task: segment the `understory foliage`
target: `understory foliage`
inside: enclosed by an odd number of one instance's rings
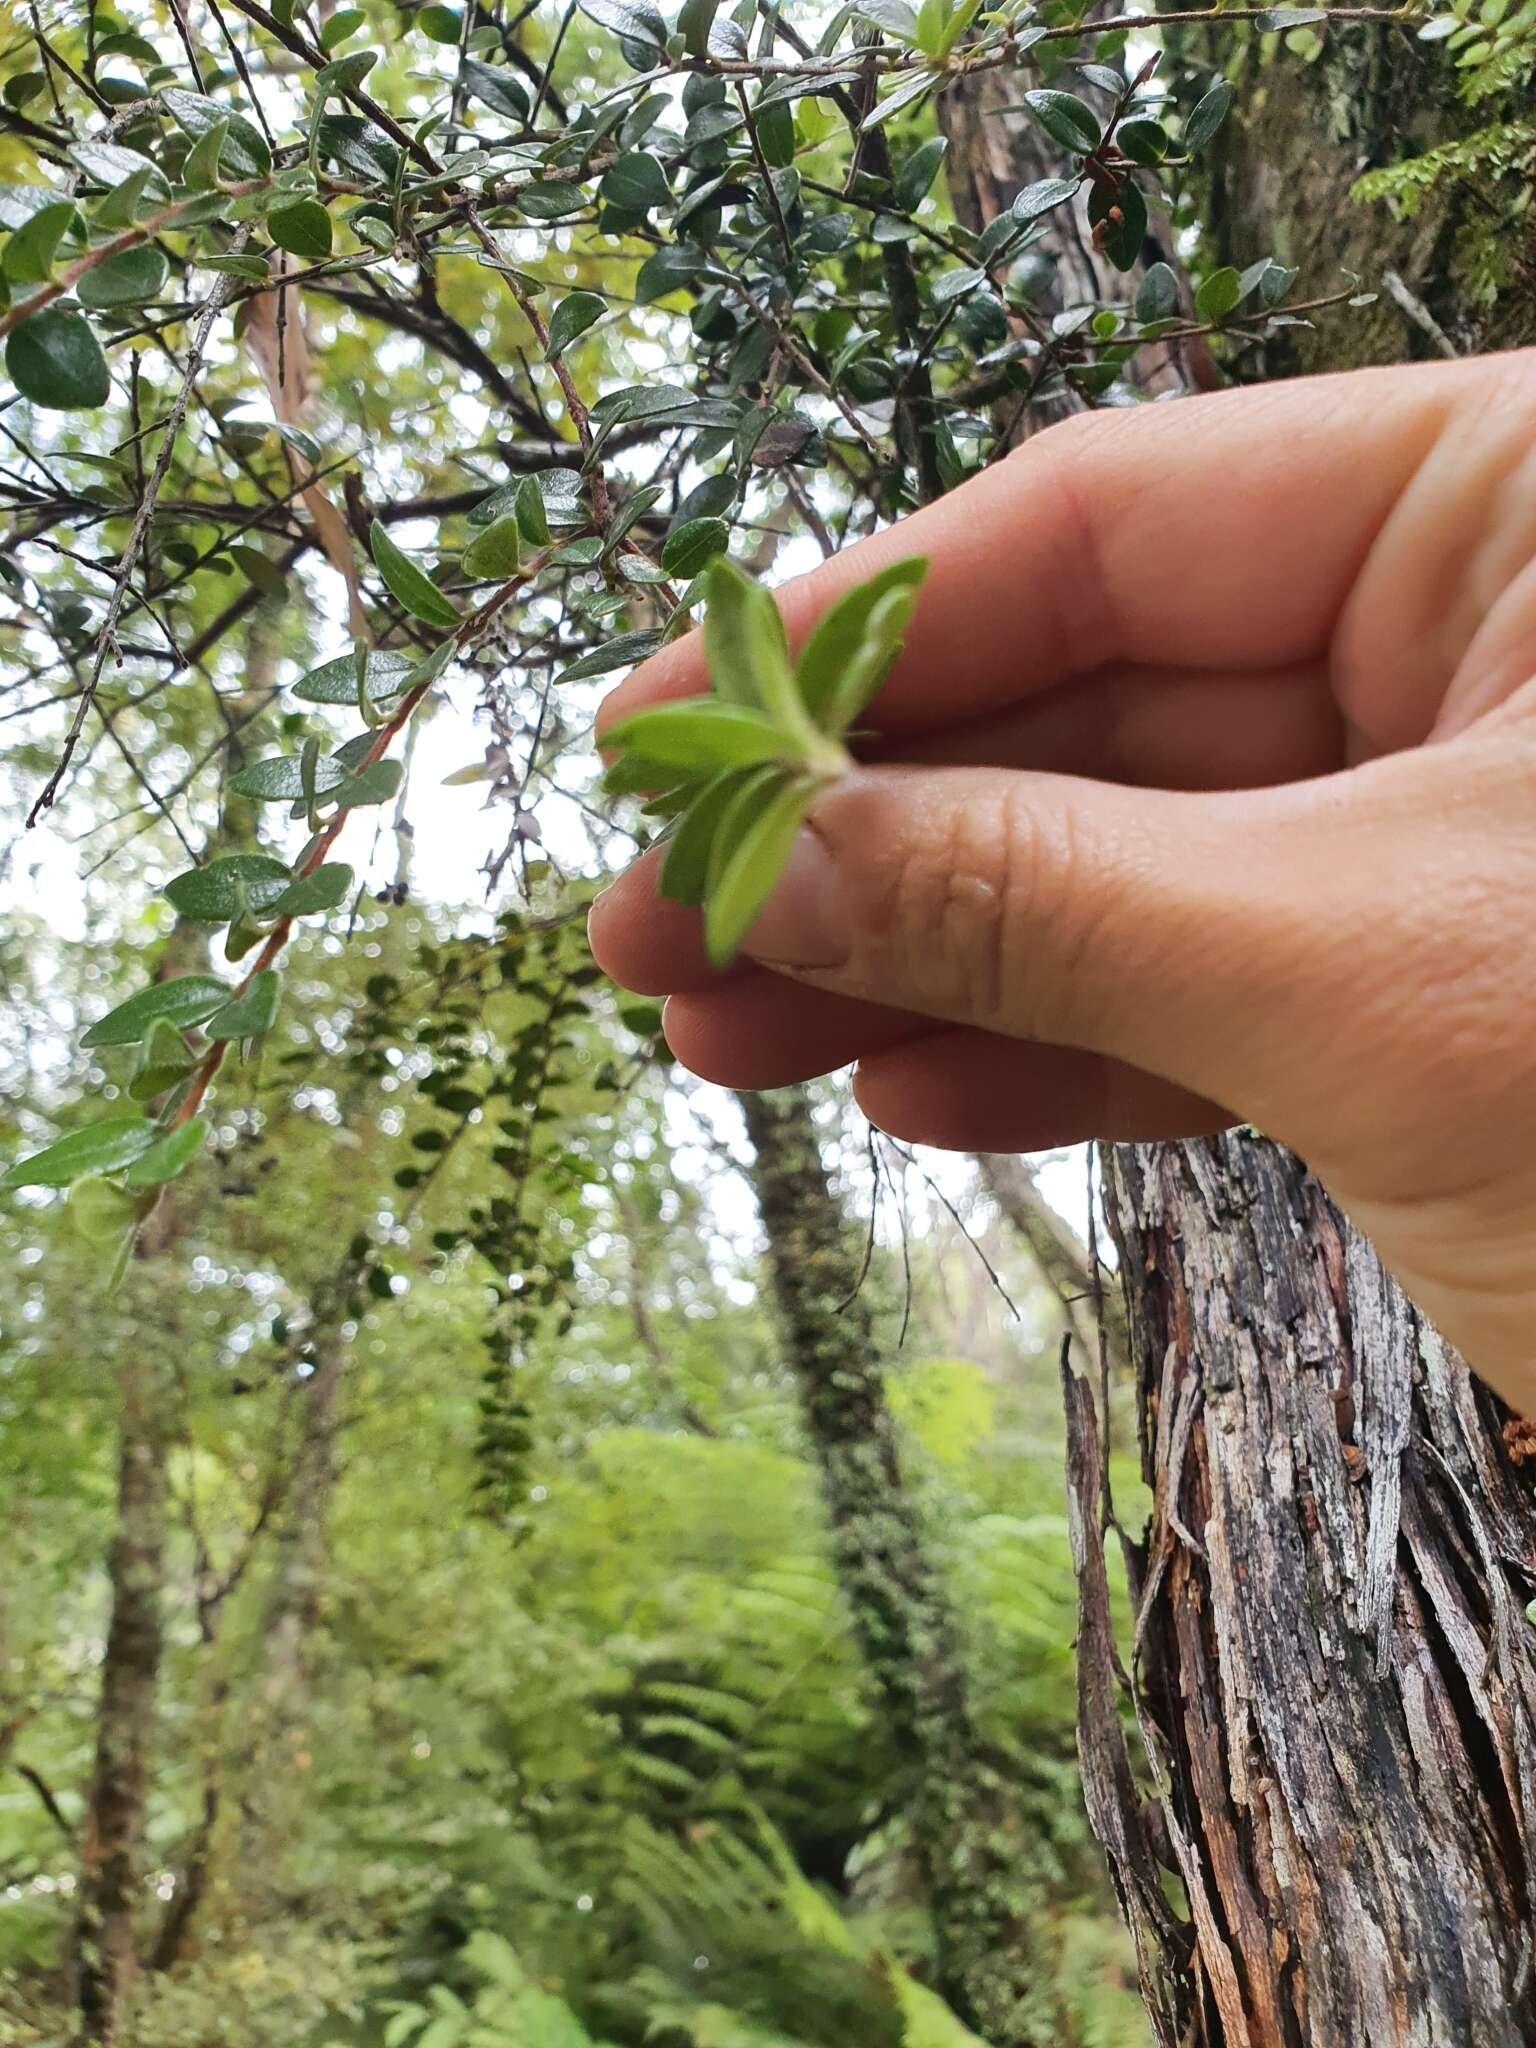
[[[790,666],[763,589],[972,477],[1039,425],[1256,371],[1270,336],[1348,314],[1374,280],[1300,277],[1265,248],[1209,259],[1203,161],[1235,107],[1233,52],[1298,63],[1327,36],[1440,37],[1489,126],[1372,182],[1370,195],[1410,208],[1441,178],[1523,176],[1532,7],[1183,9],[1176,51],[1155,21],[1051,0],[872,0],[856,6],[439,0],[28,0],[0,21],[0,609],[7,797],[0,1435],[8,1552],[0,1638],[0,2044],[49,2048],[85,2035],[135,2048],[640,2048],[976,2048],[943,1998],[912,1824],[917,1792],[870,1680],[750,1224],[744,1148],[728,1107],[672,1072],[655,1010],[601,984],[580,921],[599,880],[678,813],[671,891],[705,905],[716,958],[734,951],[814,788],[839,771],[914,600],[921,563],[888,569]],[[819,1128],[869,1255],[864,1279],[919,1530],[952,1614],[979,1730],[1032,1838],[1017,1920],[1037,1927],[1062,2048],[1119,2048],[1146,2038],[1127,1954],[1087,1841],[1073,1757],[1073,1598],[1051,1354],[1063,1307],[975,1209],[1023,1316],[1013,1323],[956,1220],[973,1191],[846,1129],[830,1096]],[[606,781],[590,735],[598,690],[705,617],[717,703],[639,730]],[[961,201],[954,130],[967,94],[1000,79],[1037,162],[986,220]]]

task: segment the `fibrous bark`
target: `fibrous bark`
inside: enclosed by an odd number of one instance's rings
[[[1009,1783],[975,1727],[955,1631],[901,1467],[871,1316],[860,1292],[860,1263],[822,1160],[810,1103],[802,1091],[741,1097],[754,1157],[751,1175],[767,1239],[770,1275],[809,1434],[820,1467],[833,1533],[839,1579],[893,1738],[912,1775],[911,1827],[932,1910],[944,1991],[958,2011],[1000,2048],[1054,2041],[1049,1996],[1027,1915],[1038,1890],[1032,1854]]]
[[[1149,1827],[1111,1702],[1118,1692],[1104,1619],[1096,1426],[1082,1381],[1069,1382],[1074,1509],[1083,1573],[1083,1755],[1091,1809],[1141,1952],[1144,1986],[1160,2044],[1207,2042],[1238,2048],[1527,2048],[1536,2038],[1532,1985],[1532,1875],[1536,1868],[1536,1635],[1521,1611],[1536,1585],[1536,1519],[1528,1477],[1509,1455],[1526,1440],[1420,1318],[1298,1160],[1263,1141],[1236,1132],[1210,1142],[1116,1150],[1108,1155],[1106,1203],[1122,1266],[1143,1424],[1143,1462],[1157,1505],[1145,1549],[1131,1553],[1144,1759],[1164,1780],[1162,1811]],[[1167,1910],[1152,1867],[1158,1854],[1177,1865],[1190,1903],[1188,1920]]]

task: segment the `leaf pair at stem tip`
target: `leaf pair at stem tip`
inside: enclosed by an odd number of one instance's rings
[[[718,559],[706,574],[703,644],[711,681],[710,694],[660,704],[622,719],[602,736],[617,758],[606,779],[612,792],[649,794],[646,811],[673,820],[659,886],[672,899],[703,908],[706,951],[713,966],[724,967],[734,957],[783,870],[801,824],[815,796],[853,767],[844,738],[878,691],[899,652],[928,563],[917,556],[894,562],[851,590],[823,615],[796,660],[791,657],[779,611],[768,591],[728,560]]]

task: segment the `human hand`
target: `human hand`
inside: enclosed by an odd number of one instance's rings
[[[597,959],[626,987],[666,996],[665,1033],[684,1065],[735,1088],[781,1085],[858,1061],[854,1092],[874,1123],[912,1141],[965,1149],[1032,1150],[1080,1139],[1187,1136],[1245,1118],[1302,1152],[1428,1313],[1511,1402],[1536,1411],[1536,352],[1474,362],[1356,373],[1082,417],[1050,430],[959,491],[777,592],[793,646],[835,596],[891,559],[923,553],[933,564],[900,660],[871,711],[867,764],[823,797],[735,967],[716,975],[704,961],[696,913],[656,898],[656,855],[646,855],[593,908]],[[658,654],[610,697],[604,719],[705,687],[697,635]]]

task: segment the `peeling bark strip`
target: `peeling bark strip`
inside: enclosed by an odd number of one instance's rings
[[[1144,1471],[1157,1503],[1139,1576],[1138,1709],[1148,1753],[1169,1785],[1161,1817],[1191,1898],[1191,1921],[1172,1933],[1147,1875],[1148,1831],[1131,1790],[1130,1757],[1110,1703],[1095,1419],[1085,1385],[1070,1382],[1071,1470],[1084,1648],[1082,1748],[1089,1803],[1142,1957],[1144,1985],[1160,2048],[1530,2048],[1536,2039],[1532,1936],[1536,1857],[1536,1633],[1522,1612],[1536,1585],[1536,1512],[1528,1479],[1506,1454],[1503,1411],[1421,1321],[1360,1239],[1294,1157],[1242,1133],[1206,1142],[1107,1151],[1105,1204],[1121,1259],[1142,1414]]]
[[[751,1175],[765,1231],[773,1289],[833,1525],[838,1578],[892,1733],[912,1776],[910,1822],[929,1897],[945,1995],[995,2048],[1044,2048],[1059,2038],[1029,1913],[1043,1892],[1040,1856],[1026,1831],[1013,1789],[975,1727],[947,1600],[936,1579],[900,1463],[871,1317],[860,1291],[860,1269],[841,1208],[829,1185],[808,1098],[799,1090],[739,1097],[755,1156]]]

